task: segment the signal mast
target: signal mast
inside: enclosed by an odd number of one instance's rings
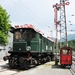
[[[63,42],[61,41],[66,41],[66,45],[68,46],[67,37],[67,31],[66,18],[65,9],[65,5],[69,5],[70,3],[69,2],[65,2],[65,0],[60,0],[60,4],[57,3],[53,5],[54,11],[54,23],[56,27],[56,42],[55,40],[56,44],[56,53],[55,64],[59,63],[58,62],[57,58],[58,48],[58,24],[60,27],[60,31],[59,29],[60,33],[60,40],[61,38],[60,42]],[[58,14],[59,8],[60,10],[60,21],[58,21],[58,16],[57,18]],[[60,43],[60,47],[61,47],[61,43]],[[64,37],[66,38],[63,38]]]

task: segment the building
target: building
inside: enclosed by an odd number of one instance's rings
[[[9,52],[10,48],[12,48],[13,35],[10,31],[9,33],[10,37],[8,39],[9,42],[7,46],[3,47],[5,46],[0,46],[0,60],[3,59],[4,56],[7,55],[8,55],[8,50]]]

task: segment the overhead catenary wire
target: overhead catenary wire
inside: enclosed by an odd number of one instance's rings
[[[36,17],[42,21],[42,23],[46,24],[47,26],[47,23],[46,23],[41,19],[33,12],[28,8],[26,7],[28,6],[26,6],[19,0],[17,1],[21,2],[19,3],[23,5],[21,6],[23,6],[35,15]],[[41,26],[44,28],[45,28],[43,25]],[[54,28],[48,27],[52,29]],[[47,33],[44,34],[49,35]]]
[[[31,15],[23,8],[16,2],[13,0],[12,0],[17,6],[21,8],[21,10],[22,10],[27,14],[32,17],[35,21],[41,25],[40,22],[39,22]],[[22,4],[24,3],[22,3],[18,0],[20,3],[21,4],[24,6],[30,11],[38,18],[43,22],[45,21],[43,21],[30,10],[24,5]],[[45,32],[44,33],[47,35],[50,35]],[[54,29],[50,27],[50,28],[54,30]],[[46,27],[43,27],[43,24],[42,27],[44,28]],[[44,24],[48,25],[45,23],[44,23]]]
[[[27,9],[27,5],[26,7],[20,0],[17,0],[21,3],[19,4],[23,4],[21,5],[23,6],[36,16],[36,17],[42,21],[42,23],[47,25],[47,23],[46,23],[41,19],[33,12],[28,8]],[[49,27],[52,29],[54,28]],[[42,26],[43,26],[43,25],[42,24]]]
[[[12,0],[17,6],[21,8],[21,10],[22,10],[27,14],[33,18],[36,22],[40,24],[35,18],[31,15],[23,8],[17,3],[13,0]]]

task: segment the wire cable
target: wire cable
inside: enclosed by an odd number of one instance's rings
[[[23,8],[17,3],[13,0],[12,1],[19,7],[26,13],[32,17],[36,22],[40,24],[36,19],[32,16]],[[24,5],[22,4],[24,3],[22,3],[18,0],[20,3],[21,4],[24,6],[36,16],[35,14]],[[38,16],[37,17],[43,22]],[[44,32],[47,36],[48,34]],[[54,29],[50,27],[50,28],[54,30]],[[45,24],[47,25],[46,22]],[[43,28],[45,28],[44,26]],[[42,24],[42,26],[43,26],[43,25]]]
[[[33,18],[36,22],[40,24],[36,19],[32,16],[23,8],[17,3],[13,0],[12,1],[19,7],[26,13]]]
[[[42,23],[46,24],[47,26],[47,23],[46,23],[41,19],[33,12],[29,9],[19,0],[17,0],[21,3],[19,4],[23,4],[21,5],[23,6],[31,12],[39,19],[43,22]],[[54,28],[49,27],[52,29]],[[43,25],[42,24],[42,26],[43,26]]]
[[[39,18],[38,16],[25,6],[22,2],[18,0],[20,3],[21,5],[22,3],[22,7],[23,6],[27,9],[32,13],[39,19],[44,23],[47,25],[44,21]],[[43,26],[43,25],[42,24],[42,26]]]

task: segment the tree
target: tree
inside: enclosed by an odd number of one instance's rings
[[[9,34],[8,33],[10,30],[11,24],[9,23],[11,23],[9,19],[10,15],[9,16],[5,9],[1,6],[0,7],[0,44],[3,45],[7,45],[8,44],[8,40]]]
[[[72,51],[75,51],[75,40],[72,40],[68,41],[68,47],[69,45],[72,49]],[[62,45],[66,46],[65,42],[62,42]],[[60,41],[58,44],[58,48],[61,49],[59,48],[60,44]]]

